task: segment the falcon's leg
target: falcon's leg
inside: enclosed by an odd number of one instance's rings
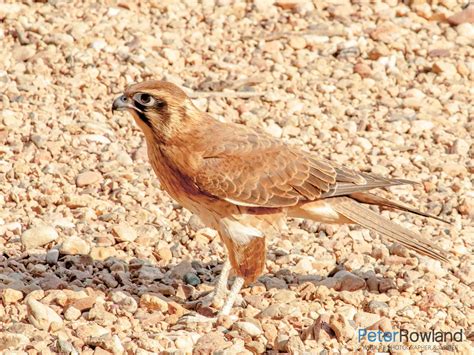
[[[230,292],[224,305],[221,310],[220,309],[219,315],[229,315],[230,311],[231,310],[240,291],[245,281],[243,277],[236,277],[233,284]]]
[[[228,292],[227,286],[229,274],[231,269],[231,264],[228,258],[227,258],[224,264],[220,274],[215,288],[213,292],[211,292],[212,298],[211,304],[218,307],[222,305],[224,299]]]
[[[221,309],[216,317],[206,317],[202,315],[198,314],[191,315],[191,314],[181,317],[180,322],[188,323],[211,322],[216,322],[218,317],[222,315],[229,315],[230,312],[241,289],[244,283],[244,278],[240,277],[236,277],[233,284],[230,292],[226,300],[224,305]]]
[[[214,290],[209,293],[203,297],[195,301],[187,303],[191,305],[213,306],[218,308],[222,306],[224,302],[226,296],[228,292],[227,286],[229,274],[231,269],[231,265],[229,259],[227,258],[223,265],[223,267],[219,276]]]

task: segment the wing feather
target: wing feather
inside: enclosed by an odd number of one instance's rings
[[[403,184],[412,182],[399,179],[389,179],[365,173],[361,173],[341,166],[336,166],[327,160],[319,158],[313,154],[288,145],[281,141],[255,131],[245,126],[224,124],[215,130],[221,136],[203,147],[202,158],[197,165],[196,169],[190,175],[199,189],[208,194],[245,206],[280,207],[294,206],[300,202],[312,201],[320,198],[347,195],[353,193],[366,191],[375,188]]]

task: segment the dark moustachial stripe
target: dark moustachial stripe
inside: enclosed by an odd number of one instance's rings
[[[140,119],[141,120],[150,127],[151,127],[151,124],[148,118],[143,112],[146,112],[147,108],[139,103],[135,101],[135,107],[136,107],[140,110],[136,110],[136,112]]]

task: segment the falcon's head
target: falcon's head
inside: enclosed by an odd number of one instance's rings
[[[130,112],[139,126],[145,134],[148,139],[157,139],[164,142],[174,137],[174,135],[184,128],[200,114],[182,89],[171,83],[153,80],[132,85],[126,89],[124,93],[115,99],[112,106],[112,111],[121,111],[126,110]]]

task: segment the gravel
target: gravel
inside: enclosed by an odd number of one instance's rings
[[[356,333],[359,327],[385,331],[404,329],[469,330],[473,328],[472,302],[474,213],[473,167],[474,6],[463,9],[460,1],[273,1],[190,0],[182,2],[163,1],[141,2],[12,2],[0,4],[0,298],[0,351],[20,353],[116,354],[185,353],[207,354],[217,350],[245,354],[282,351],[293,354],[338,350],[347,353],[361,351]],[[244,123],[354,169],[420,181],[419,185],[390,188],[393,197],[450,221],[451,225],[390,211],[380,212],[386,217],[418,231],[449,252],[452,266],[410,254],[398,245],[386,244],[367,230],[353,226],[323,226],[309,221],[289,220],[287,231],[269,243],[266,273],[254,284],[245,286],[231,315],[213,324],[182,324],[177,321],[193,307],[201,314],[212,315],[215,310],[192,302],[210,291],[222,267],[225,250],[215,233],[164,194],[149,164],[143,135],[128,115],[110,113],[111,102],[128,84],[150,78],[169,80],[187,89],[199,107],[219,119]],[[458,353],[472,353],[472,338],[456,344]]]

